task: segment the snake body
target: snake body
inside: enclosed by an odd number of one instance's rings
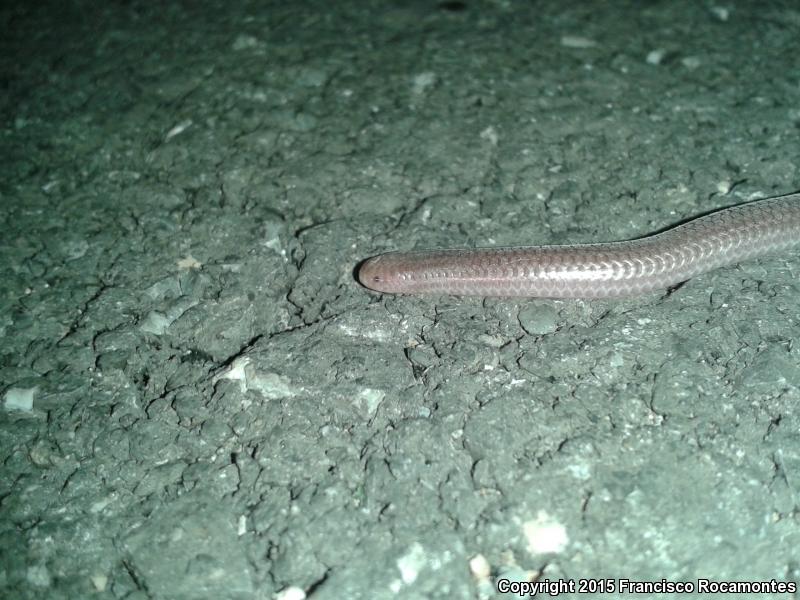
[[[659,233],[629,241],[602,243],[462,249],[438,249],[380,254],[365,261],[358,271],[359,281],[367,288],[384,293],[472,295],[510,297],[581,298],[607,298],[633,296],[670,287],[711,270],[761,256],[784,251],[800,244],[800,192],[788,195],[750,202],[714,212]]]

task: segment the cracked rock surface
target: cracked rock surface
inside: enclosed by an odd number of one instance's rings
[[[353,279],[358,261],[385,251],[428,247],[551,244],[631,239],[722,206],[800,190],[799,12],[794,2],[716,4],[462,1],[458,2],[78,2],[6,2],[0,10],[3,137],[0,189],[0,596],[11,598],[210,599],[494,598],[504,580],[797,581],[800,577],[800,260],[780,255],[709,273],[666,293],[621,301],[558,301],[376,295]]]

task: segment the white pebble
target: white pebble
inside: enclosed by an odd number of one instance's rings
[[[523,531],[528,543],[528,549],[530,553],[535,555],[539,554],[558,553],[563,552],[568,543],[568,537],[565,527],[544,511],[539,511],[536,519],[523,523]]]
[[[591,48],[597,46],[597,42],[589,38],[578,36],[566,35],[561,38],[561,44],[566,47],[575,48]]]
[[[724,22],[728,21],[730,14],[730,9],[726,7],[718,6],[711,6],[710,9],[712,15],[721,21]]]
[[[647,54],[646,61],[648,64],[655,65],[660,65],[666,55],[666,50],[662,48],[658,48],[651,51]]]
[[[36,386],[29,388],[11,388],[6,391],[4,399],[4,405],[7,410],[15,410],[29,412],[33,409],[34,398],[38,389]]]
[[[698,57],[692,56],[683,58],[681,62],[687,69],[693,70],[702,65],[701,61]]]
[[[293,586],[285,588],[279,592],[275,595],[276,600],[305,600],[306,596],[305,592],[301,588]]]
[[[489,578],[491,574],[491,568],[487,559],[482,554],[478,554],[469,561],[469,567],[472,574],[477,580],[484,580]]]

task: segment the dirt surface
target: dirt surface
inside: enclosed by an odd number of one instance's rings
[[[715,271],[668,292],[625,301],[558,301],[379,296],[360,287],[352,275],[359,261],[383,251],[421,247],[565,243],[630,239],[719,207],[800,190],[800,11],[796,2],[514,2],[510,0],[419,2],[7,2],[0,11],[3,137],[0,166],[1,242],[0,595],[6,598],[245,599],[494,598],[502,581],[583,583],[590,594],[566,591],[558,597],[616,597],[622,582],[792,582],[800,579],[800,265],[798,256],[779,256]],[[798,597],[749,591],[736,597]]]

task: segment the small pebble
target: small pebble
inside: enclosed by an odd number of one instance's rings
[[[575,48],[582,48],[580,49],[591,48],[597,46],[597,42],[591,39],[579,36],[566,35],[561,38],[561,44],[566,47]]]
[[[36,386],[29,388],[11,388],[6,391],[4,399],[4,405],[6,410],[13,410],[29,412],[33,409],[34,398],[38,389]]]
[[[279,592],[275,595],[276,600],[305,600],[307,596],[301,588],[293,586],[285,588]]]

